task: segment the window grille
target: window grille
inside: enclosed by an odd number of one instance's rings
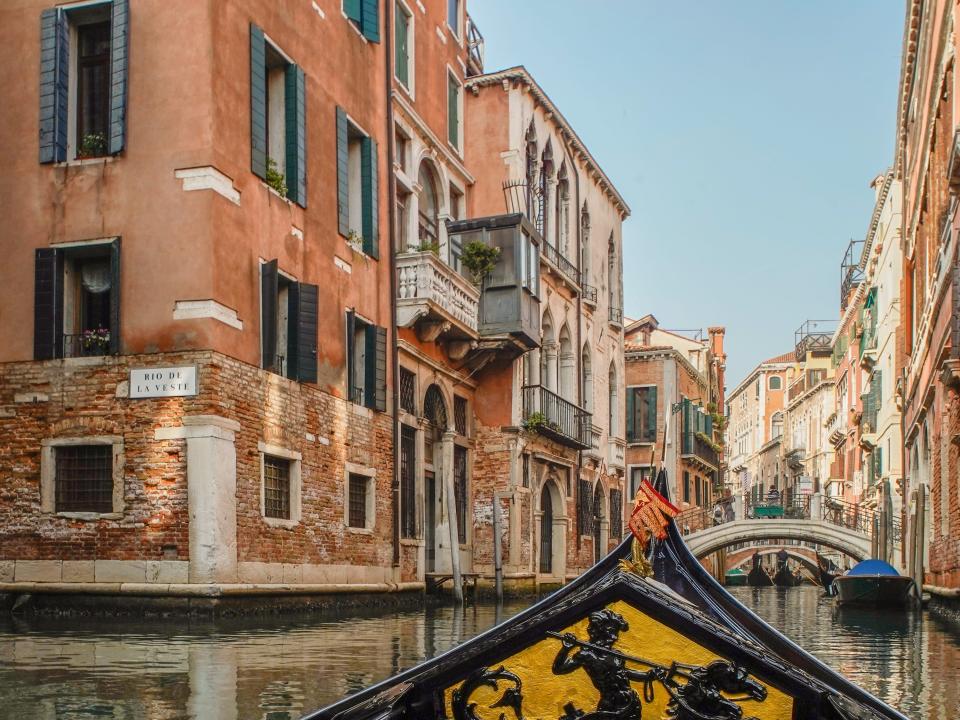
[[[400,406],[402,410],[412,414],[416,414],[416,407],[415,374],[411,371],[401,367],[399,372],[400,388]]]
[[[264,456],[264,515],[269,518],[284,519],[290,519],[290,461],[270,456]]]
[[[111,445],[80,445],[55,447],[56,471],[56,512],[91,512],[108,513],[113,511],[113,449]]]
[[[401,536],[407,538],[412,538],[416,536],[416,431],[412,428],[402,425],[401,436],[401,471],[400,475],[401,493]]]
[[[523,487],[530,488],[530,455],[525,453],[522,457],[522,483]]]
[[[590,482],[581,478],[578,482],[578,523],[581,535],[591,535],[593,531],[593,495]]]
[[[468,435],[467,412],[467,399],[455,395],[454,402],[454,417],[456,433],[464,436]]]
[[[611,489],[610,494],[610,519],[611,535],[619,541],[623,535],[623,502],[622,491],[618,489]]]
[[[454,490],[457,518],[458,540],[460,544],[466,544],[467,540],[468,499],[467,484],[467,449],[460,446],[454,446]]]
[[[348,516],[348,523],[350,527],[365,528],[367,524],[367,515],[366,511],[367,499],[367,490],[368,478],[365,476],[351,473],[349,476],[349,493]]]
[[[436,385],[431,385],[426,392],[424,403],[424,415],[441,433],[447,429],[447,412],[442,394]]]

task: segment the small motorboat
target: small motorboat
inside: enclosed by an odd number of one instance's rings
[[[725,586],[743,586],[747,585],[748,574],[737,567],[726,572],[724,580],[725,582]]]
[[[838,590],[839,604],[884,608],[904,608],[907,603],[914,584],[912,578],[900,575],[890,564],[878,559],[868,559],[859,563],[843,575],[837,577],[832,581]]]
[[[773,580],[767,570],[763,567],[759,553],[755,553],[752,559],[753,563],[752,567],[747,577],[748,584],[753,587],[769,587],[773,585]]]
[[[793,643],[732,597],[689,551],[673,518],[678,511],[666,497],[666,473],[661,469],[655,486],[643,480],[630,524],[631,535],[591,569],[542,600],[504,622],[434,658],[305,716],[305,720],[412,720],[429,717],[456,720],[573,720],[580,718],[704,720],[902,720],[908,719]]]

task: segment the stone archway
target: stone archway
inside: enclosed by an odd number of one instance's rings
[[[566,573],[566,519],[565,506],[558,479],[551,475],[544,482],[539,495],[536,527],[538,555],[537,570],[540,575],[563,579]]]

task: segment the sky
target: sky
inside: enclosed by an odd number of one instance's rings
[[[553,100],[631,207],[632,214],[623,227],[625,314],[633,319],[652,312],[665,330],[726,326],[727,387],[733,389],[761,360],[793,350],[795,330],[807,319],[835,319],[839,314],[840,263],[849,240],[864,238],[875,199],[869,182],[893,163],[901,43],[905,8],[902,0],[468,0],[467,8],[485,39],[487,72],[523,64]]]

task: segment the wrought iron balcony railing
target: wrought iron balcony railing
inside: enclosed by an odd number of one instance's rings
[[[582,449],[592,448],[592,415],[588,412],[543,386],[536,385],[522,387],[523,401],[523,412],[524,428],[537,432],[567,446]]]
[[[110,333],[89,333],[63,335],[63,358],[90,357],[110,355]]]
[[[596,306],[598,299],[598,291],[596,287],[582,282],[581,287],[582,295],[584,302]]]
[[[830,353],[832,349],[832,338],[837,326],[837,320],[807,320],[795,333],[795,355],[798,362],[802,362],[808,352],[823,352]]]
[[[558,248],[544,241],[543,246],[542,257],[554,265],[557,269],[577,286],[580,286],[580,272],[576,266],[568,259],[563,254]]]
[[[468,52],[467,63],[468,76],[481,75],[484,71],[485,41],[472,18],[468,14],[466,23],[467,33],[467,50]]]
[[[719,454],[699,433],[695,433],[684,427],[681,444],[681,457],[688,459],[694,459],[698,460],[714,469],[719,468]]]
[[[608,315],[609,322],[619,325],[623,325],[623,313],[622,308],[617,307],[610,305]]]

